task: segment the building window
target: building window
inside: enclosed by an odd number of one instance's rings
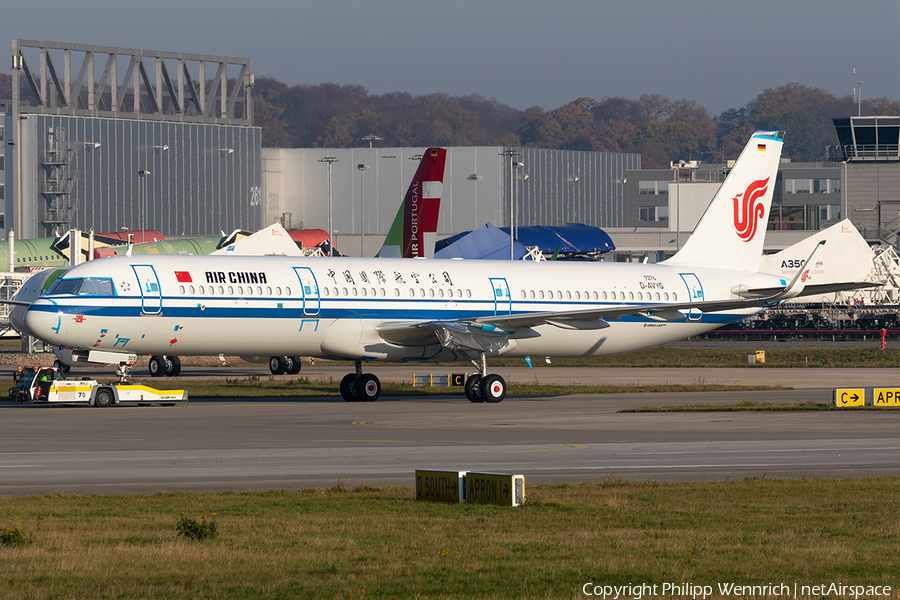
[[[828,186],[828,179],[817,179],[813,181],[813,193],[829,193]]]
[[[0,125],[0,142],[4,141],[4,126],[2,125]]]
[[[820,205],[820,216],[821,220],[826,221],[835,221],[840,220],[840,205]]]
[[[785,181],[785,193],[804,194],[809,194],[811,191],[811,179],[790,179]]]
[[[639,195],[656,195],[656,181],[639,181]]]
[[[829,189],[830,193],[840,193],[841,189],[841,183],[840,179],[829,179]]]
[[[639,208],[639,220],[642,222],[651,222],[668,221],[668,206],[643,206]]]
[[[0,155],[0,171],[4,171],[5,169],[5,157],[4,155]]]
[[[5,200],[5,188],[3,184],[0,184],[0,200]]]

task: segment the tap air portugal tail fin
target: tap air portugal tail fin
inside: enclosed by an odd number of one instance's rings
[[[673,265],[697,266],[752,271],[758,272],[783,143],[778,131],[756,131],[711,202],[694,231],[681,250],[666,262]]]
[[[400,257],[407,258],[420,257],[433,258],[440,205],[446,155],[446,150],[442,148],[429,148],[424,154],[409,188],[377,257]]]

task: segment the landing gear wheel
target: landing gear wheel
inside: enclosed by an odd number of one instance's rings
[[[269,363],[270,372],[274,375],[284,374],[286,370],[286,362],[285,357],[278,356],[274,356],[270,358]]]
[[[466,380],[464,388],[466,397],[470,402],[477,403],[484,402],[480,391],[479,382],[482,376],[478,375],[472,375]]]
[[[356,402],[361,399],[357,396],[355,385],[354,385],[357,378],[355,372],[344,376],[341,381],[339,388],[341,397],[348,402]]]
[[[158,356],[151,356],[148,365],[149,370],[152,377],[159,377],[163,376],[165,368],[163,362],[162,357]]]
[[[97,407],[107,407],[111,405],[113,400],[113,396],[112,391],[108,388],[101,388],[97,393],[95,398],[94,405]]]
[[[504,379],[498,375],[491,374],[483,377],[479,383],[479,387],[483,401],[494,403],[500,402],[505,398],[506,392],[506,384]]]
[[[181,366],[180,359],[176,356],[165,356],[163,359],[163,363],[164,375],[167,377],[173,377],[180,374]]]
[[[356,399],[362,401],[371,402],[377,400],[381,392],[381,385],[379,379],[374,374],[364,374],[357,378],[355,383]]]
[[[294,358],[289,356],[281,357],[284,365],[283,372],[289,374],[291,373],[295,366]]]
[[[292,362],[292,366],[286,369],[286,373],[291,375],[295,375],[300,373],[302,365],[300,357],[289,357]]]

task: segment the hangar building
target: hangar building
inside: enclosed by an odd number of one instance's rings
[[[0,157],[0,230],[15,229],[18,238],[44,237],[73,228],[112,231],[122,229],[156,229],[168,236],[210,235],[239,228],[261,228],[261,129],[252,126],[251,75],[249,60],[222,57],[13,39],[12,57],[13,71],[12,101],[0,132],[4,149]]]

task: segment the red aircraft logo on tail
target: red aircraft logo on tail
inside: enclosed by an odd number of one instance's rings
[[[746,242],[752,240],[757,231],[759,222],[765,215],[765,207],[756,201],[766,193],[769,178],[758,180],[751,183],[743,194],[739,194],[733,198],[734,206],[734,223],[736,232],[739,238]]]

